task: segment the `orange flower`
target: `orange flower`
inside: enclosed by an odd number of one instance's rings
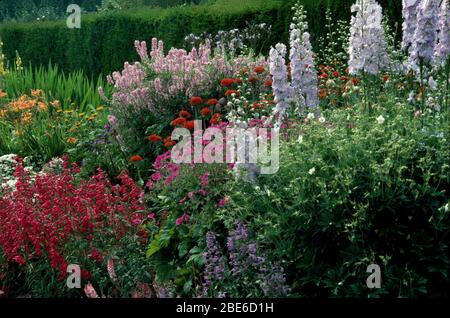
[[[137,155],[133,156],[128,160],[131,162],[138,162],[143,161],[143,158],[141,156]]]
[[[222,116],[221,114],[217,113],[215,113],[212,117],[210,121],[211,124],[219,124],[221,122]]]
[[[229,96],[233,94],[237,94],[235,95],[238,96],[241,94],[236,90],[228,90],[225,92],[225,96]]]
[[[146,138],[150,141],[155,143],[161,141],[162,139],[162,137],[161,137],[156,134],[153,134],[149,136]]]
[[[240,73],[243,75],[248,73],[249,71],[249,69],[248,68],[245,68],[241,69]]]
[[[319,98],[322,99],[326,98],[328,94],[326,89],[321,89],[319,92]]]
[[[42,111],[46,111],[48,109],[48,105],[42,102],[38,102],[38,108]]]
[[[221,81],[220,85],[224,87],[228,87],[235,83],[235,79],[231,78],[225,78]]]
[[[219,102],[217,99],[213,98],[211,100],[210,98],[207,102],[208,105],[210,106],[214,106],[218,104]]]
[[[203,117],[207,117],[211,115],[211,110],[208,108],[207,107],[203,108],[200,112],[200,115]]]
[[[258,66],[254,68],[254,72],[258,74],[264,73],[265,72],[265,68],[262,66]]]
[[[31,92],[32,96],[37,97],[41,96],[43,93],[43,91],[39,89],[35,90],[31,90]]]
[[[67,139],[67,143],[74,144],[77,142],[77,138],[72,137]]]
[[[197,97],[192,97],[190,101],[190,104],[193,106],[195,106],[203,103],[203,101],[201,97],[195,96]]]
[[[184,126],[184,128],[191,130],[194,130],[195,125],[193,120],[189,121],[187,121]]]
[[[7,96],[7,93],[2,91],[1,89],[0,92],[0,98],[3,98]]]
[[[180,117],[176,119],[171,122],[171,126],[175,127],[184,126],[186,123],[186,119],[182,117]]]
[[[188,112],[184,110],[182,110],[179,112],[179,116],[183,118],[186,118],[187,119],[191,117],[191,114]]]

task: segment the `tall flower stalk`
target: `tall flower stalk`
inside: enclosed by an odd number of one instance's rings
[[[416,30],[417,26],[417,8],[419,4],[420,0],[402,0],[403,8],[402,12],[403,20],[402,28],[403,32],[402,43],[402,49],[406,51],[410,50],[412,43],[412,39]]]

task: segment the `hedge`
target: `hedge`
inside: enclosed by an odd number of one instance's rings
[[[68,29],[63,21],[57,21],[21,23],[8,23],[0,25],[0,36],[4,43],[4,52],[8,59],[13,59],[17,49],[25,64],[30,63],[34,65],[48,65],[49,59],[63,70],[70,71],[82,69],[90,75],[107,74],[121,69],[125,61],[133,61],[137,59],[133,44],[135,40],[150,40],[153,36],[165,40],[166,48],[175,47],[183,47],[184,37],[190,33],[200,33],[204,31],[214,33],[220,30],[243,27],[248,20],[260,23],[265,22],[272,25],[273,32],[266,48],[279,41],[287,41],[291,12],[292,0],[220,0],[214,4],[176,7],[166,9],[156,8],[135,9],[103,14],[83,14],[81,29]],[[350,14],[349,8],[353,0],[302,0],[308,12],[313,40],[323,31],[325,6],[331,6],[335,13],[335,18],[349,18]],[[398,9],[402,3],[393,5],[391,1],[385,0],[390,6],[388,12],[392,17],[398,16]],[[342,10],[343,6],[349,10]]]

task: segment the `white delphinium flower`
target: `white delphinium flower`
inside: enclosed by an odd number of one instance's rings
[[[438,22],[439,27],[438,44],[437,44],[434,56],[436,65],[440,65],[445,62],[450,56],[450,0],[443,0],[440,11],[439,16],[439,24]]]
[[[349,70],[351,74],[356,74],[360,72],[376,75],[382,70],[386,69],[389,66],[390,62],[387,52],[387,45],[384,30],[382,26],[382,7],[374,0],[358,0],[350,9],[356,14],[351,18],[349,57]]]
[[[413,69],[416,64],[417,66],[422,61],[426,63],[432,63],[437,42],[437,38],[439,7],[439,1],[433,0],[423,0],[418,7],[417,16],[417,24],[418,26],[415,31],[412,41],[410,56],[410,64]]]
[[[402,50],[409,50],[411,46],[413,36],[415,32],[417,25],[417,8],[420,0],[403,0],[403,9],[402,13],[403,17],[403,22],[402,27],[403,31]]]
[[[292,86],[296,95],[302,95],[306,105],[309,109],[316,109],[319,103],[318,94],[318,84],[317,73],[314,62],[312,48],[310,41],[310,36],[307,31],[300,35],[300,30],[292,29],[291,31],[290,54],[291,68]]]
[[[278,115],[277,126],[280,127],[290,103],[292,98],[292,88],[288,80],[288,75],[286,63],[285,59],[287,47],[283,44],[279,43],[274,47],[276,48],[271,48],[269,56],[269,69],[272,76],[272,84],[276,105],[274,112],[274,115]]]

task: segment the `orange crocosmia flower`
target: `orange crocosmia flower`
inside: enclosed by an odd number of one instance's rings
[[[148,135],[147,139],[152,142],[156,142],[155,143],[160,141],[162,140],[162,136],[161,138],[160,136],[156,134],[153,134],[149,136]]]
[[[191,114],[188,112],[184,110],[182,110],[179,112],[179,116],[183,118],[186,118],[187,119],[191,117]]]
[[[177,118],[171,122],[171,126],[175,127],[184,126],[186,123],[186,119],[182,117],[178,117],[180,118]]]
[[[203,103],[203,101],[201,97],[195,96],[197,97],[192,97],[190,100],[190,104],[193,106],[195,106]]]
[[[143,158],[141,156],[137,155],[133,156],[128,160],[131,162],[138,162],[143,161]]]
[[[225,96],[229,96],[233,94],[237,94],[235,95],[238,96],[240,95],[239,91],[235,90],[228,90],[225,92]]]
[[[254,68],[254,72],[258,74],[264,73],[265,72],[265,68],[262,66],[258,66]]]
[[[211,112],[212,111],[208,108],[207,107],[203,108],[200,112],[200,114],[202,117],[206,117],[210,116]]]
[[[231,78],[225,78],[221,81],[220,85],[224,87],[228,87],[235,83],[236,81],[235,79]]]
[[[77,138],[71,137],[72,138],[68,138],[67,141],[69,143],[73,144],[77,142]]]
[[[193,120],[189,121],[187,121],[184,126],[184,128],[191,130],[194,130],[195,125]]]

